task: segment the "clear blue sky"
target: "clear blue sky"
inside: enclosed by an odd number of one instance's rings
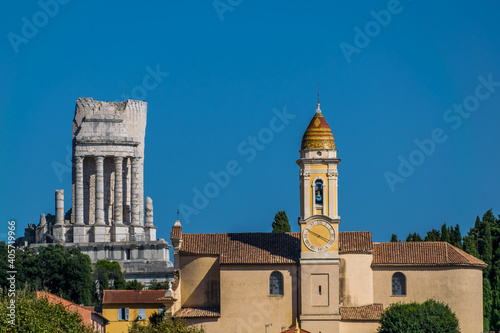
[[[318,81],[322,110],[332,128],[341,161],[339,168],[339,209],[342,231],[372,230],[374,241],[388,241],[392,232],[403,238],[410,232],[425,233],[428,229],[441,227],[441,223],[460,224],[463,233],[472,226],[476,217],[492,207],[495,214],[500,214],[499,142],[500,102],[500,3],[496,1],[467,2],[393,1],[360,2],[342,1],[218,1],[216,10],[212,1],[65,1],[57,7],[41,5],[35,1],[4,3],[0,21],[0,132],[1,176],[0,237],[5,239],[8,219],[16,218],[19,229],[38,222],[40,213],[54,213],[54,189],[66,190],[66,209],[70,209],[71,175],[67,170],[76,97],[92,97],[97,100],[121,101],[124,81],[126,95],[148,101],[148,118],[145,154],[145,195],[153,198],[155,223],[160,237],[168,239],[180,203],[193,207],[194,188],[202,190],[211,180],[210,173],[225,169],[229,161],[236,161],[241,169],[197,214],[181,218],[185,232],[269,232],[275,212],[285,209],[296,232],[299,208],[298,152],[302,135],[314,113]],[[285,109],[292,116],[282,130],[269,135],[270,120]],[[260,134],[266,142],[250,161],[248,137]],[[143,81],[150,71],[160,71],[156,88],[151,80],[146,91]],[[400,156],[419,165],[399,172]],[[387,171],[399,177],[392,189],[387,181]],[[415,140],[427,142],[428,155],[419,150]],[[465,103],[470,111],[453,111],[453,105]],[[433,150],[428,143],[435,130],[437,135]]]

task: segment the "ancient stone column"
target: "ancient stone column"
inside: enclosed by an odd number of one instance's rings
[[[146,214],[145,221],[145,226],[148,227],[152,227],[153,225],[153,202],[151,198],[150,197],[146,197],[145,216]]]
[[[104,156],[95,156],[96,166],[96,189],[95,220],[95,224],[100,225],[105,225],[104,216]]]
[[[55,190],[56,208],[56,224],[61,225],[65,224],[64,223],[64,190],[60,189],[62,190]]]
[[[123,164],[123,157],[117,156],[114,161],[115,161],[115,188],[114,195],[115,193],[114,203],[114,224],[123,224],[123,189],[122,182],[123,172],[122,168]]]
[[[142,185],[140,181],[139,167],[140,157],[132,157],[132,165],[131,188],[131,201],[132,225],[139,226],[140,224],[140,201],[141,187]]]
[[[75,156],[76,172],[75,196],[76,205],[75,224],[82,225],[84,224],[84,188],[83,181],[84,183],[83,176],[83,164],[84,156]]]

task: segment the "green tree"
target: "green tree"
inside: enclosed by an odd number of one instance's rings
[[[129,333],[205,333],[204,327],[191,326],[187,326],[183,320],[176,318],[175,319],[169,318],[156,318],[154,325],[152,322],[152,318],[150,318],[149,324],[144,325],[134,322],[129,329]]]
[[[476,247],[474,239],[474,237],[470,235],[466,236],[465,236],[463,241],[464,247],[464,251],[473,256],[477,258],[479,258],[479,254]]]
[[[460,249],[462,249],[462,238],[459,226],[457,223],[455,227],[456,228],[450,227],[450,243],[456,247]]]
[[[424,239],[424,241],[440,241],[441,239],[441,234],[439,230],[433,229],[432,230],[427,232],[427,234]]]
[[[396,234],[393,234],[392,233],[390,242],[400,242],[400,241],[397,236]]]
[[[99,299],[102,300],[103,291],[108,289],[117,290],[124,290],[126,287],[126,282],[122,273],[121,268],[118,262],[114,261],[102,260],[98,260],[94,265],[94,273],[99,283]]]
[[[291,229],[288,218],[285,211],[279,211],[279,212],[275,214],[274,220],[272,224],[272,232],[275,233],[282,233],[289,232],[292,230]]]
[[[135,279],[132,281],[127,281],[126,284],[126,290],[142,290],[144,289],[144,285],[140,282]]]
[[[7,295],[0,295],[0,332],[17,333],[33,332],[42,333],[67,332],[70,333],[95,333],[95,331],[83,324],[82,319],[79,314],[68,311],[62,304],[52,304],[45,298],[37,299],[35,293],[24,290],[18,290],[16,297],[16,312],[13,324],[8,322],[11,318],[8,315],[10,311],[8,308],[10,299]]]
[[[441,228],[441,241],[450,243],[451,237],[450,239],[450,234],[449,230],[446,225],[444,222]]]
[[[148,285],[148,290],[159,290],[168,289],[168,281],[159,282],[155,279],[151,280],[149,287]]]
[[[406,241],[407,242],[419,242],[423,241],[421,237],[418,233],[410,233],[407,238]]]
[[[92,277],[90,257],[82,253],[79,249],[75,248],[67,250],[61,245],[40,246],[38,253],[32,249],[24,250],[16,250],[16,261],[15,263],[17,272],[16,281],[16,289],[23,289],[27,287],[36,290],[45,290],[79,304],[91,305],[95,289]],[[2,257],[6,255],[7,246],[4,245],[0,247],[0,252]],[[0,282],[1,287],[6,287],[6,280],[2,279]]]
[[[483,330],[488,331],[490,330],[490,323],[492,318],[493,304],[493,298],[491,286],[490,282],[487,278],[483,278]]]
[[[422,304],[414,302],[410,303],[394,303],[384,310],[381,316],[380,325],[377,332],[386,333],[419,333],[423,332],[442,333],[459,333],[457,316],[451,310],[448,305],[431,299],[426,301]]]

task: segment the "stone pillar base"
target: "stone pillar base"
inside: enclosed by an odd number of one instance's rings
[[[104,242],[109,241],[109,236],[107,240],[106,234],[107,235],[106,225],[100,225],[94,224],[93,226],[94,238],[94,242]]]
[[[139,226],[131,225],[129,228],[130,237],[130,241],[144,241],[144,228],[143,226]]]
[[[73,243],[88,243],[89,241],[88,236],[88,232],[87,232],[89,227],[83,224],[74,224],[73,227]]]
[[[156,231],[157,227],[151,226],[145,226],[144,230],[145,238],[146,241],[156,241]]]
[[[59,241],[63,243],[65,243],[65,238],[66,228],[63,226],[65,225],[54,224],[52,231],[53,229],[52,235]]]
[[[112,234],[113,240],[114,242],[127,241],[129,240],[129,227],[123,224],[116,224],[112,226]]]

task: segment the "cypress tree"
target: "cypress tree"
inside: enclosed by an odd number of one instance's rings
[[[446,222],[442,224],[441,231],[441,241],[450,243],[450,234],[449,230],[446,225]]]
[[[279,211],[279,212],[275,214],[274,221],[273,223],[272,221],[272,232],[275,233],[282,233],[289,232],[292,230],[291,229],[288,218],[285,211]]]

